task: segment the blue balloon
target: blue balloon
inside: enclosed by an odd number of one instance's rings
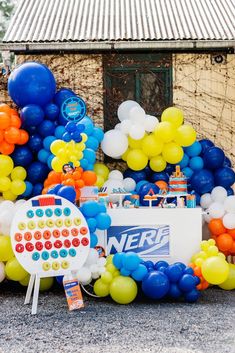
[[[131,271],[128,270],[123,267],[122,267],[120,271],[120,273],[122,276],[126,276],[126,277],[130,276],[131,272]]]
[[[165,172],[156,172],[152,174],[150,179],[152,183],[154,183],[161,180],[167,182],[168,184],[169,180],[169,175]]]
[[[76,94],[70,89],[64,88],[60,88],[56,93],[54,97],[54,101],[56,105],[60,108],[64,102],[66,100],[71,97],[76,96]]]
[[[231,187],[234,184],[235,180],[235,173],[232,168],[226,167],[222,167],[215,171],[214,177],[215,179],[215,185],[217,186],[221,186],[227,189]]]
[[[194,173],[192,169],[188,167],[186,167],[182,169],[183,174],[185,175],[188,180],[190,180],[193,174]]]
[[[71,139],[78,143],[82,141],[82,137],[80,132],[76,130],[77,131],[73,132],[70,133]]]
[[[15,68],[12,72],[8,80],[8,91],[10,96],[17,106],[22,107],[31,104],[35,104],[43,107],[47,104],[52,101],[56,90],[56,84],[55,79],[52,73],[47,66],[37,62],[26,62],[21,65]]]
[[[64,118],[62,114],[60,112],[60,114],[58,118],[58,124],[61,125],[65,126],[67,124],[68,120]]]
[[[143,206],[149,206],[149,202],[145,200],[144,199],[144,198],[148,193],[151,189],[155,194],[158,194],[160,191],[159,187],[152,183],[147,183],[149,184],[145,184],[140,188],[139,192],[140,200],[140,204]],[[152,201],[152,205],[155,206],[157,206],[159,203],[161,199],[159,198],[155,199],[157,200]]]
[[[147,274],[148,274],[148,270],[147,270],[146,266],[142,265],[144,264],[139,264],[139,265],[136,270],[134,270],[131,274],[132,278],[137,281],[142,281]]]
[[[93,248],[98,244],[98,238],[96,234],[95,233],[91,233],[90,236],[90,247]]]
[[[144,278],[142,284],[142,289],[145,295],[150,298],[153,299],[160,299],[164,297],[167,293],[169,290],[170,285],[169,282],[168,278],[164,273],[157,271],[152,271],[147,274]]]
[[[50,146],[52,143],[53,142],[57,139],[56,138],[55,136],[48,136],[44,138],[43,142],[43,146],[45,150],[50,151]]]
[[[41,195],[43,189],[43,185],[42,183],[38,183],[34,185],[33,188],[32,196],[34,197],[35,196]]]
[[[27,144],[30,149],[33,153],[37,152],[41,150],[43,146],[43,142],[42,138],[39,134],[35,134],[35,135],[30,136],[28,143],[29,144]]]
[[[100,214],[100,208],[98,202],[90,200],[91,201],[86,201],[81,207],[81,211],[85,217],[95,217],[99,212]]]
[[[206,169],[201,169],[200,171],[196,171],[191,178],[191,185],[192,189],[200,195],[204,194],[205,193],[210,193],[214,187],[215,186],[214,181],[214,177],[211,171],[210,171]]]
[[[31,197],[32,191],[33,191],[33,187],[32,183],[28,182],[30,181],[25,181],[26,187],[26,188],[25,192],[21,195],[23,198],[27,198]]]
[[[107,209],[105,203],[100,203],[102,202],[98,203],[99,207],[99,213],[106,213]]]
[[[93,171],[94,169],[94,164],[88,164],[88,167],[87,165],[86,170],[88,170]]]
[[[111,224],[111,220],[110,216],[106,213],[99,213],[96,217],[97,224],[97,228],[101,230],[105,230],[109,228]]]
[[[167,276],[170,282],[174,283],[178,282],[181,277],[182,277],[183,273],[183,271],[180,265],[176,264],[171,264],[166,268],[165,273]]]
[[[16,146],[14,151],[12,155],[11,156],[14,162],[15,167],[16,166],[19,166],[26,167],[32,163],[33,159],[33,155],[29,148],[25,146]]]
[[[194,171],[195,171],[203,169],[204,165],[204,162],[202,158],[198,156],[197,156],[190,158],[189,167]]]
[[[165,273],[165,272],[167,268],[163,266],[160,266],[157,270],[157,271]]]
[[[88,218],[85,217],[88,225],[88,227],[91,233],[94,233],[96,231],[97,227],[97,223],[96,219],[92,217]]]
[[[20,116],[24,127],[25,125],[26,129],[28,127],[33,127],[37,126],[44,121],[44,113],[41,107],[37,105],[33,104],[31,104],[26,106],[21,110]]]
[[[48,192],[46,193],[50,194],[54,194],[57,195],[58,191],[64,186],[62,184],[59,184],[55,185],[53,187],[49,187]]]
[[[62,286],[63,284],[63,280],[64,276],[56,276],[56,280],[58,284]]]
[[[122,262],[125,269],[129,271],[135,271],[138,267],[141,261],[141,260],[138,255],[134,252],[127,252],[123,258]]]
[[[41,149],[38,153],[38,160],[43,163],[47,164],[48,159],[51,155],[51,152],[48,151],[44,149]]]
[[[234,195],[234,191],[231,187],[227,189],[227,196],[231,196]]]
[[[68,122],[65,127],[66,131],[70,133],[75,132],[77,128],[76,123],[72,122]]]
[[[189,157],[185,152],[184,155],[182,159],[178,164],[180,165],[181,169],[182,169],[188,166],[189,161]]]
[[[195,141],[191,146],[187,147],[184,148],[184,150],[187,154],[189,157],[193,157],[198,156],[201,154],[202,150],[202,146],[200,142],[199,141]]]
[[[201,196],[197,193],[195,192],[196,201],[196,205],[199,206],[200,206],[200,202]]]
[[[59,115],[59,108],[56,104],[52,103],[50,103],[46,105],[44,109],[45,115],[48,120],[55,121]]]
[[[63,134],[66,132],[65,127],[61,125],[57,126],[54,133],[56,138],[58,139],[62,139]]]
[[[181,267],[181,268],[183,272],[185,268],[186,270],[186,265],[184,263],[180,262],[176,262],[173,264],[178,265]]]
[[[194,276],[195,284],[196,286],[200,284],[201,283],[201,279],[197,276]]]
[[[208,148],[205,152],[203,156],[204,163],[207,169],[217,169],[223,166],[225,155],[223,151],[218,147],[214,147]]]
[[[83,159],[80,160],[80,165],[83,170],[87,170],[87,168],[89,164],[87,160],[83,158]]]
[[[83,152],[84,159],[85,158],[88,162],[90,164],[94,164],[96,160],[96,156],[95,152],[91,149],[90,148],[86,148]]]
[[[148,164],[144,169],[141,170],[146,173],[146,178],[149,179],[150,178],[153,171],[152,170]]]
[[[159,261],[154,265],[154,269],[156,270],[160,270],[158,269],[162,267],[165,268],[166,268],[170,265],[165,261]]]
[[[27,169],[27,179],[34,185],[38,183],[43,183],[47,176],[49,171],[46,165],[38,161],[35,161],[30,164]]]
[[[79,124],[83,124],[85,127],[84,133],[88,135],[88,136],[92,134],[94,129],[94,125],[92,120],[88,117],[87,116],[83,118],[79,123]]]
[[[140,189],[143,185],[144,185],[148,183],[148,181],[146,180],[141,180],[143,181],[139,181],[136,185],[136,189],[135,189],[138,194]]]
[[[72,139],[72,138],[69,132],[65,132],[62,136],[62,140],[66,142],[70,142]]]
[[[168,163],[164,171],[168,176],[169,177],[175,170],[175,165],[171,164]]]
[[[191,291],[186,293],[184,297],[186,302],[192,303],[196,302],[200,297],[201,295],[199,291],[195,289],[191,290]]]
[[[97,150],[99,146],[99,142],[96,138],[92,136],[88,136],[88,138],[86,142],[86,147],[95,151]]]
[[[130,169],[126,169],[128,170],[125,170],[123,174],[124,176],[124,178],[130,178],[134,179],[137,184],[140,181],[147,179],[146,172],[144,170],[138,171],[134,171]]]
[[[52,154],[48,157],[47,164],[47,165],[49,169],[52,169],[52,165],[51,164],[54,157],[54,155]]]
[[[176,299],[180,298],[182,295],[182,293],[180,289],[179,289],[177,284],[175,283],[171,283],[169,289],[168,293],[167,293],[169,297]]]
[[[76,197],[76,193],[75,189],[71,186],[63,186],[62,189],[61,187],[57,193],[57,195],[64,198],[73,203],[75,203]]]
[[[53,122],[49,120],[45,120],[38,126],[37,130],[40,135],[44,137],[46,137],[50,135],[54,135],[55,130],[55,126],[54,122]]]
[[[186,267],[183,272],[183,274],[187,274],[194,275],[194,270],[190,267]]]
[[[196,283],[194,279],[194,276],[189,274],[184,274],[181,278],[178,283],[179,289],[183,292],[189,292],[194,289],[195,289]]]
[[[214,144],[211,140],[205,139],[203,139],[199,141],[200,144],[202,149],[201,154],[203,155],[206,151],[209,148],[214,146]]]
[[[84,132],[85,128],[85,125],[80,123],[79,121],[77,124],[76,122],[76,127],[77,131],[81,133]]]
[[[104,137],[104,130],[103,132],[102,128],[98,127],[94,127],[93,130],[92,137],[93,137],[98,140],[98,141],[100,144],[103,139]]]
[[[223,167],[227,167],[231,168],[232,166],[231,160],[227,157],[225,155],[224,164],[223,162]]]
[[[148,269],[152,269],[150,268],[154,269],[154,264],[151,260],[147,260],[149,261],[146,261],[143,263],[146,267]]]
[[[125,254],[123,253],[117,253],[115,254],[114,255],[112,261],[114,265],[117,269],[121,269],[123,266],[123,260],[125,256]]]
[[[27,132],[32,135],[37,133],[37,126],[27,126],[26,128],[24,123],[22,127],[27,129]]]

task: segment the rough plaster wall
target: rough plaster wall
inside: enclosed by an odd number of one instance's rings
[[[225,151],[228,156],[233,160],[233,166],[235,163],[235,55],[227,55],[227,64],[211,65],[211,58],[209,54],[177,54],[173,56],[173,66],[174,70],[173,77],[173,94],[174,104],[180,107],[184,110],[186,121],[190,122],[194,125],[199,137],[208,138],[212,140]]]

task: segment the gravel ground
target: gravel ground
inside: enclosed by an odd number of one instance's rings
[[[154,303],[139,299],[133,304],[126,306],[121,306],[107,300],[99,300],[85,297],[86,306],[84,310],[71,312],[67,311],[67,303],[62,291],[57,289],[52,292],[40,294],[38,316],[31,316],[30,312],[31,306],[23,306],[24,292],[10,288],[0,287],[0,293],[0,353],[52,353],[100,353],[132,353],[146,352],[163,353],[188,353],[195,352],[218,353],[235,353],[235,292],[227,292],[213,288],[206,291],[198,303],[190,304],[167,302]]]

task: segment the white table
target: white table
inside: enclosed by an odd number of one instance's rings
[[[155,262],[159,260],[165,260],[170,263],[180,261],[188,264],[192,255],[200,250],[200,243],[202,239],[202,212],[201,208],[178,208],[168,209],[153,207],[142,207],[144,208],[128,209],[120,208],[112,209],[108,209],[108,213],[112,219],[112,224],[108,231],[98,231],[99,245],[105,249],[106,254],[124,251],[135,251],[145,260],[151,260]]]

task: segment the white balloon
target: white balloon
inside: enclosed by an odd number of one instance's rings
[[[106,268],[104,266],[100,267],[99,265],[98,269],[99,267],[99,272],[100,276],[102,273],[106,272]]]
[[[128,148],[128,140],[127,136],[120,131],[118,130],[110,130],[104,134],[104,138],[101,143],[101,147],[103,151],[107,156],[115,158],[120,156],[125,153]]]
[[[116,130],[120,130],[121,128],[121,123],[119,123],[115,125],[114,129]]]
[[[130,137],[135,140],[139,140],[143,138],[145,134],[145,132],[144,127],[140,125],[135,124],[133,125],[132,125],[129,133]]]
[[[90,267],[91,272],[92,274],[95,273],[99,272],[99,268],[96,262],[94,265],[93,263]]]
[[[202,195],[200,200],[200,204],[203,209],[205,209],[209,208],[210,204],[211,206],[212,201],[211,194],[209,193],[204,194]]]
[[[90,281],[91,279],[92,278],[90,269],[84,266],[85,267],[83,267],[77,271],[77,277],[78,281],[82,283],[83,284],[84,282],[84,284]]]
[[[223,203],[227,197],[227,190],[224,188],[220,186],[218,186],[214,188],[213,189],[211,193],[211,196],[212,200],[216,202]]]
[[[204,217],[205,222],[208,223],[210,222],[212,218],[210,214],[205,214]]]
[[[228,214],[224,215],[223,220],[223,224],[225,228],[230,229],[234,229],[235,227],[235,214],[233,213],[226,213]]]
[[[91,248],[88,255],[87,259],[85,263],[85,266],[90,266],[97,263],[97,261],[99,257],[97,250]]]
[[[0,284],[5,278],[5,267],[3,262],[0,262]]]
[[[93,272],[92,275],[92,279],[98,279],[100,277],[100,273],[98,272]]]
[[[134,123],[144,124],[145,118],[145,114],[146,116],[144,109],[139,106],[134,106],[136,107],[131,108],[130,113],[129,111],[130,120]]]
[[[110,172],[109,175],[108,179],[111,180],[123,180],[123,174],[118,170],[114,170]]]
[[[104,257],[100,257],[97,262],[98,266],[101,267],[105,266],[106,262],[106,258]]]
[[[227,198],[226,198],[224,203],[225,211],[229,213],[235,213],[235,195],[229,195],[231,196],[227,196]]]
[[[3,211],[10,210],[8,211],[13,211],[14,209],[14,203],[12,201],[7,200],[3,201],[0,205],[0,214]]]
[[[88,281],[84,281],[83,280],[82,285],[86,286],[84,285],[89,285],[92,281],[92,275]]]
[[[127,192],[131,192],[135,190],[136,186],[136,183],[134,179],[130,178],[125,178],[123,182],[124,188]]]
[[[223,204],[217,202],[213,202],[208,209],[208,211],[211,217],[214,218],[222,218],[224,216],[225,212],[225,210]]]
[[[115,190],[122,189],[124,188],[123,183],[124,182],[116,179],[112,179],[107,181],[103,184],[104,189],[105,187],[108,194],[115,192]],[[119,196],[111,195],[110,194],[108,198],[110,202],[115,203],[119,202]]]
[[[130,131],[131,127],[134,124],[129,120],[123,120],[120,125],[120,131],[125,134],[128,135]]]
[[[132,108],[138,106],[136,107],[140,107],[140,106],[136,101],[128,100],[126,101],[124,101],[118,108],[117,114],[120,121],[122,121],[130,118],[129,113]]]
[[[144,122],[144,127],[146,132],[153,132],[158,124],[159,124],[159,120],[155,117],[150,115],[146,115]]]

